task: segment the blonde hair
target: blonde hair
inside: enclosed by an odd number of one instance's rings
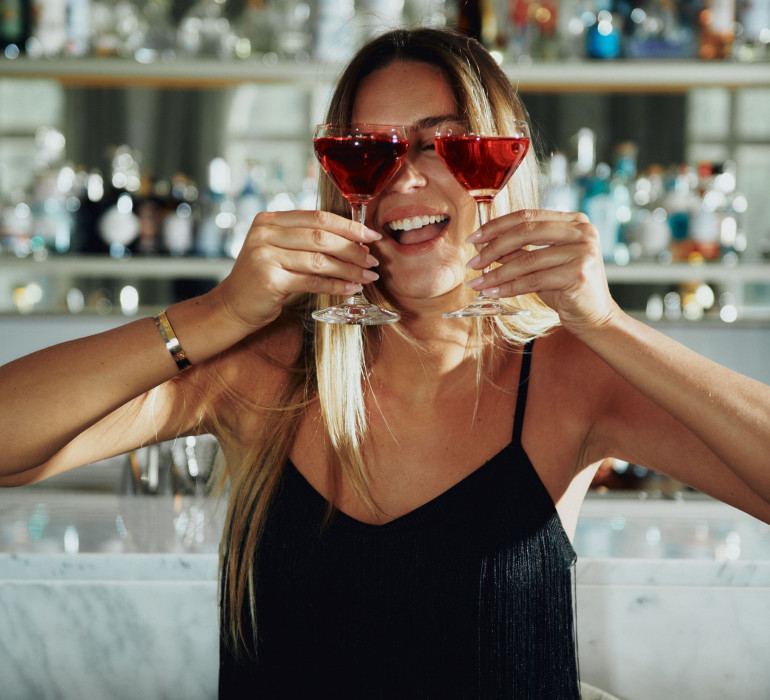
[[[368,383],[367,369],[377,354],[384,333],[395,332],[416,345],[400,325],[364,327],[320,323],[306,334],[313,342],[305,342],[295,365],[289,371],[290,379],[255,438],[247,463],[234,476],[222,549],[222,617],[227,636],[236,649],[254,648],[255,638],[247,638],[243,615],[250,615],[252,634],[256,634],[254,561],[266,514],[295,438],[304,409],[311,401],[318,400],[332,462],[329,466],[332,486],[344,479],[374,514],[379,512],[370,492],[365,459],[367,435],[365,396]],[[366,76],[396,61],[416,61],[439,67],[453,89],[461,117],[472,129],[492,129],[504,134],[511,120],[528,118],[525,110],[507,77],[479,42],[449,30],[421,28],[391,31],[371,41],[351,60],[339,80],[326,117],[326,122],[350,122],[358,85]],[[483,347],[514,347],[550,331],[558,322],[558,316],[534,294],[516,298],[516,304],[530,310],[530,315],[479,319],[467,349],[475,355],[479,385],[486,377]],[[532,148],[514,176],[495,202],[496,213],[538,207],[538,165]],[[348,216],[350,207],[326,175],[320,175],[320,208]],[[302,297],[285,312],[293,316],[306,314],[311,303],[321,308],[341,300],[324,295]],[[376,283],[366,289],[369,300],[392,309],[392,301]]]

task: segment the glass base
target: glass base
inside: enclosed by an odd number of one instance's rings
[[[383,309],[365,300],[361,301],[351,298],[343,304],[312,312],[312,316],[315,320],[330,323],[353,325],[376,325],[394,323],[400,319],[400,315],[395,312]]]
[[[498,316],[527,315],[531,313],[529,310],[515,308],[505,307],[495,300],[490,298],[483,297],[479,297],[472,303],[462,308],[449,313],[443,314],[443,318],[477,317]]]

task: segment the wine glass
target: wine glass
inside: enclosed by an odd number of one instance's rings
[[[477,134],[457,123],[444,124],[437,129],[435,137],[436,152],[452,174],[476,201],[480,227],[491,219],[491,206],[495,197],[507,183],[526,155],[530,144],[528,125],[525,120],[515,120],[508,135]],[[472,303],[458,310],[442,315],[446,318],[529,314],[529,310],[507,307],[481,292]],[[482,274],[487,272],[489,268],[485,268]]]
[[[404,127],[372,124],[323,124],[316,127],[314,137],[314,151],[324,170],[351,205],[352,219],[364,226],[367,202],[380,193],[399,168],[406,154],[408,144]],[[392,323],[399,320],[399,314],[379,307],[369,302],[361,291],[345,299],[342,304],[313,312],[312,316],[317,320],[332,323],[366,325]]]

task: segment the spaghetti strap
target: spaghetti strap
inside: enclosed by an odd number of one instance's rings
[[[532,354],[534,343],[534,339],[523,347],[522,361],[520,371],[514,419],[512,442],[516,444],[521,444],[521,439],[526,403]]]

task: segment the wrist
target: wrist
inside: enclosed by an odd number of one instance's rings
[[[202,362],[222,352],[238,342],[255,330],[239,322],[228,312],[215,289],[203,295],[177,303],[166,309],[166,316],[178,341],[190,362],[194,365]]]

